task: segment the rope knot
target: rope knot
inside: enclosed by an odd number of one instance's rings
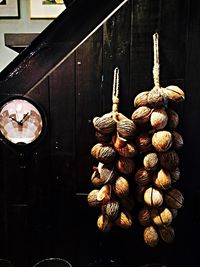
[[[113,104],[112,108],[113,114],[113,118],[116,119],[118,111],[119,97],[118,99],[119,91],[119,69],[117,66],[114,70],[113,85],[113,89],[112,100]]]
[[[115,96],[114,96],[112,100],[113,104],[119,104],[119,98]]]

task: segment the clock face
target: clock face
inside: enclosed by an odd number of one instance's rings
[[[43,123],[41,115],[38,109],[32,104],[28,101],[24,99],[16,99],[9,101],[5,104],[4,104],[0,110],[0,129],[1,133],[6,139],[15,144],[29,144],[36,140],[40,135],[42,131]]]

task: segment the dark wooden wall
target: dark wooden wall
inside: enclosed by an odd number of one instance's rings
[[[1,168],[0,183],[0,257],[10,259],[17,267],[30,266],[41,259],[49,257],[62,257],[68,259],[75,267],[98,266],[109,266],[138,267],[145,263],[160,262],[170,267],[185,267],[200,266],[198,254],[198,249],[200,218],[200,180],[199,176],[200,124],[199,91],[200,77],[199,73],[200,57],[200,23],[200,2],[189,0],[131,0],[123,7],[35,89],[26,94],[43,107],[47,116],[47,127],[45,136],[38,144],[21,152],[15,150],[7,145],[2,141],[0,145],[0,164]],[[88,207],[86,200],[86,194],[93,188],[90,183],[90,178],[94,162],[90,155],[90,148],[95,144],[94,131],[91,121],[93,117],[111,111],[111,99],[113,70],[117,65],[120,69],[120,111],[130,117],[133,110],[133,98],[139,91],[152,89],[152,67],[153,61],[152,34],[158,30],[160,35],[161,82],[163,86],[174,84],[184,88],[186,95],[186,102],[180,105],[177,109],[180,113],[181,120],[179,129],[184,136],[185,146],[181,156],[181,165],[182,173],[180,182],[177,186],[183,191],[185,198],[185,204],[174,223],[176,234],[176,241],[171,246],[162,244],[153,249],[145,246],[142,239],[142,230],[135,220],[133,228],[127,231],[116,228],[107,234],[100,234],[96,228],[96,221],[98,212]]]

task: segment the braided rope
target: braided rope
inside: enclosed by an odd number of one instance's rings
[[[160,73],[159,56],[159,34],[157,33],[156,32],[153,36],[154,52],[154,60],[153,75],[154,83],[155,87],[160,88],[160,82],[159,77]]]
[[[113,83],[113,87],[112,100],[113,106],[112,104],[112,109],[113,119],[117,121],[118,111],[119,97],[118,99],[119,91],[119,69],[117,66],[114,70]]]

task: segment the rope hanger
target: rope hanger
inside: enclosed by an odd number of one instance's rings
[[[160,78],[159,80],[160,72],[159,55],[159,34],[157,33],[156,32],[153,36],[154,52],[154,61],[153,74],[153,78],[155,87],[160,88]]]
[[[119,96],[119,68],[117,67],[114,69],[113,84],[112,100],[113,104],[112,107],[113,119],[117,121],[119,120],[117,120],[118,112]]]

